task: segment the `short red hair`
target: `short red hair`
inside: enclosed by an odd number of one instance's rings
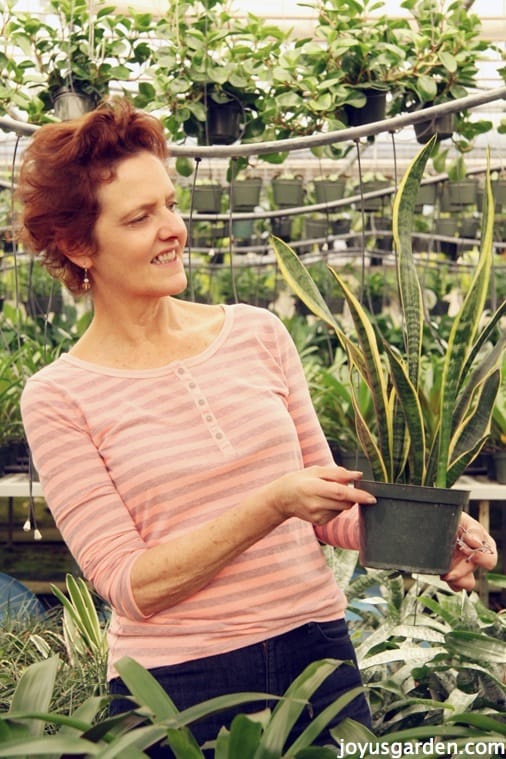
[[[143,151],[148,151],[164,161],[168,158],[167,142],[161,123],[157,118],[135,109],[125,97],[103,103],[95,110],[75,120],[41,126],[34,134],[23,156],[16,195],[21,203],[21,225],[19,237],[27,249],[38,256],[51,275],[60,280],[75,294],[82,294],[82,269],[67,258],[65,252],[92,255],[96,252],[94,229],[100,210],[97,198],[98,186],[114,178],[116,165],[123,159]]]

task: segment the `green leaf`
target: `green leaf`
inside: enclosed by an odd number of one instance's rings
[[[439,59],[444,67],[451,73],[455,73],[457,71],[458,65],[456,58],[452,54],[447,51],[440,50],[439,55]]]
[[[295,252],[283,241],[272,235],[271,239],[281,273],[294,292],[313,313],[336,330],[340,331],[337,323],[312,277]]]
[[[262,735],[263,729],[262,721],[256,719],[252,716],[242,714],[235,716],[230,726],[228,759],[253,759]]]
[[[44,661],[31,664],[23,673],[14,692],[8,713],[21,712],[44,712],[48,711],[53,694],[58,669],[60,664],[59,656],[54,656]],[[44,730],[44,721],[28,720],[25,723],[32,736],[41,736]]]
[[[47,735],[37,738],[33,738],[25,740],[18,740],[7,743],[0,744],[0,757],[21,757],[24,759],[31,757],[36,757],[49,755],[52,759],[56,756],[69,755],[76,755],[89,757],[99,755],[100,747],[88,741],[73,737],[54,735]]]
[[[446,644],[450,652],[462,657],[484,662],[488,662],[502,664],[506,661],[506,641],[501,640],[482,633],[477,633],[469,631],[456,630],[449,632],[446,636]]]
[[[147,706],[153,714],[153,720],[164,720],[178,715],[179,711],[172,700],[154,677],[143,667],[134,660],[128,657],[124,657],[116,663],[115,668],[136,701],[141,706]]]
[[[255,759],[277,759],[280,755],[285,742],[290,732],[313,693],[321,684],[342,662],[330,659],[315,661],[307,667],[291,684],[274,710],[271,719],[266,727],[260,744],[255,754]]]
[[[334,718],[338,714],[358,696],[364,693],[364,687],[356,687],[343,694],[328,706],[315,718],[295,741],[286,751],[288,755],[298,756],[299,751],[312,745],[317,738],[327,726]]]

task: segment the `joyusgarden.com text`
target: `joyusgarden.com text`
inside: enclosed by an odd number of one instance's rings
[[[337,759],[366,759],[377,756],[390,757],[394,759],[403,759],[403,757],[452,757],[452,759],[470,757],[506,757],[506,741],[491,739],[471,739],[467,741],[444,741],[434,738],[423,741],[370,741],[358,742],[339,740],[336,755]]]

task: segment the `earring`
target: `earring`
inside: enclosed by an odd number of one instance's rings
[[[90,280],[88,276],[88,269],[84,267],[83,272],[82,289],[84,292],[88,292],[91,288],[91,284]]]

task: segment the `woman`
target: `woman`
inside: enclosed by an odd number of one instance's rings
[[[344,623],[345,598],[326,566],[318,540],[354,549],[358,546],[357,503],[372,504],[375,499],[352,484],[361,474],[335,465],[313,409],[297,352],[281,322],[271,312],[246,305],[205,305],[178,299],[187,284],[182,258],[187,229],[176,212],[175,191],[166,169],[167,149],[160,123],[121,100],[104,106],[78,120],[39,128],[25,153],[18,182],[23,209],[23,240],[54,276],[60,278],[73,293],[91,293],[94,319],[74,348],[28,381],[21,401],[24,424],[48,503],[64,538],[84,574],[111,607],[109,674],[111,694],[127,694],[113,665],[127,654],[151,670],[180,709],[213,696],[236,691],[257,691],[281,694],[309,662],[327,657],[353,661],[354,655]],[[447,578],[454,588],[473,586],[473,565],[465,557],[485,536],[480,526],[465,516],[466,537]],[[312,708],[317,712],[361,681],[355,666],[346,663],[317,690]],[[213,739],[232,714],[221,714],[191,726],[200,744]],[[367,703],[361,695],[340,714],[370,725]],[[492,567],[493,556],[479,552],[475,563]],[[156,747],[151,756],[172,756],[167,747]],[[308,710],[298,722],[296,735],[311,718]]]

